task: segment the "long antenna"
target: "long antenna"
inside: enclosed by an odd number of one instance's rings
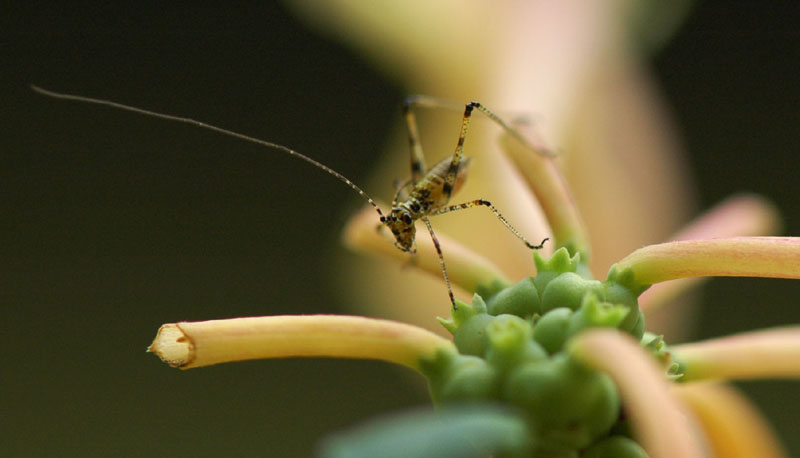
[[[343,175],[327,166],[307,156],[282,145],[256,138],[202,122],[194,119],[161,113],[126,105],[108,100],[98,99],[77,95],[67,94],[50,91],[31,84],[31,89],[38,93],[49,97],[80,102],[107,106],[148,116],[192,125],[260,145],[279,150],[298,158],[332,175],[342,181],[370,203],[375,209],[383,222],[385,216],[373,199],[367,195],[364,191]]]

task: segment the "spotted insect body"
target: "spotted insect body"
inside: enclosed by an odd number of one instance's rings
[[[402,251],[414,253],[415,249],[416,221],[433,211],[448,204],[451,195],[457,193],[466,179],[467,169],[470,159],[464,157],[457,171],[455,184],[451,193],[445,193],[445,175],[453,159],[449,157],[442,160],[429,170],[418,182],[414,183],[405,200],[399,201],[397,197],[393,203],[391,212],[382,222],[391,232],[395,239],[395,245]]]

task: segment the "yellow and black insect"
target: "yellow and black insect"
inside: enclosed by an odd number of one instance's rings
[[[418,107],[436,107],[453,108],[452,103],[426,96],[412,96],[406,99],[403,108],[409,134],[411,178],[397,188],[390,213],[385,214],[370,196],[346,177],[322,163],[282,145],[262,140],[192,119],[155,112],[106,100],[55,92],[32,86],[34,91],[50,97],[107,106],[159,118],[193,125],[281,151],[305,161],[327,172],[346,184],[371,204],[379,215],[380,227],[389,228],[395,240],[395,246],[404,252],[415,253],[416,220],[422,220],[428,229],[437,252],[443,276],[453,309],[457,309],[440,244],[431,225],[429,217],[478,206],[488,207],[502,223],[531,249],[541,249],[548,238],[537,245],[532,244],[511,225],[495,206],[486,200],[478,199],[455,205],[448,205],[452,196],[464,182],[469,159],[463,156],[464,143],[473,111],[478,110],[536,153],[546,155],[551,154],[534,146],[503,120],[478,102],[468,102],[465,107],[460,133],[454,154],[426,169],[414,111]]]

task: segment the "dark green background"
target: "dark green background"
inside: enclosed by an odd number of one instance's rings
[[[343,305],[332,301],[328,259],[349,255],[336,243],[347,211],[360,204],[355,195],[326,175],[293,158],[192,128],[87,105],[59,102],[32,94],[27,84],[105,98],[206,120],[296,148],[360,182],[374,163],[406,90],[387,81],[349,50],[309,33],[279,6],[217,7],[160,2],[86,8],[64,5],[4,11],[0,36],[0,215],[0,298],[2,309],[0,384],[0,454],[7,456],[309,456],[319,437],[385,411],[426,403],[424,385],[401,369],[375,362],[300,360],[241,363],[185,372],[170,369],[143,351],[161,322],[284,313],[347,312]],[[707,207],[738,190],[752,190],[772,197],[783,211],[789,234],[800,235],[797,158],[800,147],[800,61],[797,5],[781,7],[700,5],[676,38],[655,57],[654,67],[685,136],[702,206]],[[775,280],[719,279],[706,288],[702,330],[708,336],[799,321],[800,282]],[[792,450],[800,452],[799,383],[762,382],[742,384],[768,413]]]

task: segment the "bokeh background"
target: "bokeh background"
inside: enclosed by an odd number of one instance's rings
[[[0,456],[310,456],[318,438],[382,413],[428,402],[422,380],[400,368],[372,361],[286,360],[225,365],[186,372],[172,370],[144,351],[162,322],[287,313],[346,313],[352,310],[329,271],[352,255],[339,246],[339,233],[349,213],[362,202],[333,178],[285,155],[192,128],[97,107],[56,101],[33,94],[27,85],[100,97],[207,121],[293,147],[359,181],[365,179],[399,118],[399,104],[409,90],[386,78],[353,51],[309,31],[284,7],[267,2],[257,6],[160,3],[114,4],[85,8],[66,3],[45,8],[19,5],[5,11],[0,32],[0,215],[0,363]],[[653,69],[687,147],[701,209],[737,191],[750,190],[769,196],[783,212],[786,234],[800,235],[798,160],[800,149],[800,17],[797,5],[700,2],[674,38],[652,60]],[[704,289],[699,338],[800,321],[800,281],[716,279]],[[765,412],[791,451],[800,452],[800,384],[773,381],[738,383]],[[386,199],[392,188],[367,190]]]

